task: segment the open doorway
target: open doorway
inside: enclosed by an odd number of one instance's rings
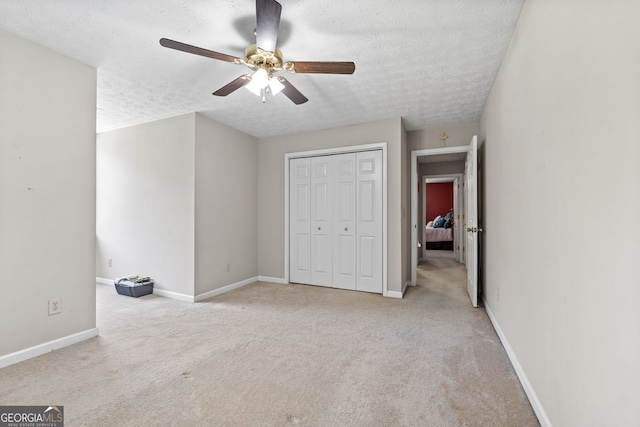
[[[450,256],[457,261],[463,262],[461,247],[459,240],[462,235],[461,222],[461,214],[463,210],[463,204],[461,186],[463,179],[463,174],[444,174],[432,175],[428,172],[433,168],[428,164],[423,163],[420,167],[421,181],[418,187],[419,196],[418,215],[420,227],[418,233],[419,261],[426,259],[428,254],[435,256]],[[464,161],[453,162],[447,167],[452,170],[464,168]]]
[[[426,237],[422,234],[427,222],[424,196],[424,184],[421,182],[422,193],[419,192],[418,183],[428,179],[454,179],[461,175],[464,170],[468,147],[463,146],[432,149],[416,150],[411,152],[411,166],[412,172],[411,199],[412,203],[411,218],[412,229],[411,238],[411,284],[416,285],[416,268],[419,261],[419,255],[425,256],[424,245]],[[462,224],[463,206],[459,210],[460,219],[454,222]],[[464,239],[460,239],[459,252],[464,249]]]
[[[459,169],[443,172],[443,168],[452,167],[462,168],[463,176],[463,187],[462,191],[464,203],[457,221],[461,227],[460,240],[461,261],[466,266],[467,274],[467,288],[473,307],[478,307],[477,288],[477,232],[482,230],[477,227],[477,137],[474,135],[469,146],[448,147],[433,149],[416,150],[411,152],[411,285],[415,286],[416,282],[420,248],[419,243],[421,231],[424,226],[418,212],[421,200],[418,189],[421,177],[429,174],[434,175],[448,173],[459,173]],[[428,174],[421,170],[425,164],[432,164]],[[458,166],[451,166],[457,162]]]
[[[459,192],[459,186],[462,181],[462,174],[451,174],[433,175],[429,173],[436,167],[445,166],[449,169],[464,169],[464,161],[457,162],[453,161],[445,165],[427,162],[420,164],[419,171],[421,178],[418,190],[419,194],[418,215],[420,227],[418,233],[419,259],[416,268],[416,285],[431,289],[436,289],[444,294],[458,293],[466,287],[466,272],[465,267],[460,261],[459,230],[461,221],[457,219],[461,216],[462,208],[458,198]],[[428,156],[421,160],[429,160]]]

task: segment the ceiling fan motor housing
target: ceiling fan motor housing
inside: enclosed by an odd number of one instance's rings
[[[264,50],[254,44],[245,49],[245,60],[247,65],[253,69],[264,69],[269,74],[275,71],[282,70],[283,66],[282,54],[280,50],[276,48],[274,52]]]

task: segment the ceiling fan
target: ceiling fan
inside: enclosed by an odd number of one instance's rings
[[[236,64],[248,66],[255,73],[243,75],[212,93],[217,96],[226,96],[244,86],[257,95],[265,102],[265,94],[270,92],[273,96],[281,92],[297,105],[307,102],[307,98],[283,77],[274,75],[274,73],[283,70],[293,73],[338,74],[353,74],[355,70],[355,64],[351,62],[283,62],[282,52],[276,46],[282,6],[276,0],[256,0],[256,43],[246,48],[244,58],[237,57],[201,48],[165,38],[160,39],[160,44],[165,47],[185,52]]]

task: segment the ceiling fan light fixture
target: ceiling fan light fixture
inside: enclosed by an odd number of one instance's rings
[[[250,82],[245,87],[257,96],[263,96],[266,90],[274,96],[281,92],[285,87],[276,77],[270,76],[266,70],[260,67],[251,77]]]
[[[261,96],[263,91],[269,84],[269,78],[267,73],[265,69],[260,68],[251,76],[251,80],[245,87],[250,91],[256,95]]]
[[[285,86],[279,81],[277,77],[271,77],[269,81],[269,87],[272,94],[274,96],[281,92],[283,90]]]

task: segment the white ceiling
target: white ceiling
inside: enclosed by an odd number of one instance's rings
[[[159,45],[159,38],[164,37],[242,58],[244,48],[254,42],[255,0],[1,0],[0,5],[0,27],[98,69],[97,131],[101,132],[195,111],[251,135],[262,137],[313,130],[401,116],[407,130],[414,130],[477,123],[508,44],[524,0],[281,0],[282,14],[278,45],[287,61],[355,61],[357,71],[352,75],[294,75],[282,72],[310,101],[297,107],[282,94],[268,99],[266,104],[247,90],[241,89],[225,97],[214,97],[211,93],[247,71],[245,67],[164,48]]]

